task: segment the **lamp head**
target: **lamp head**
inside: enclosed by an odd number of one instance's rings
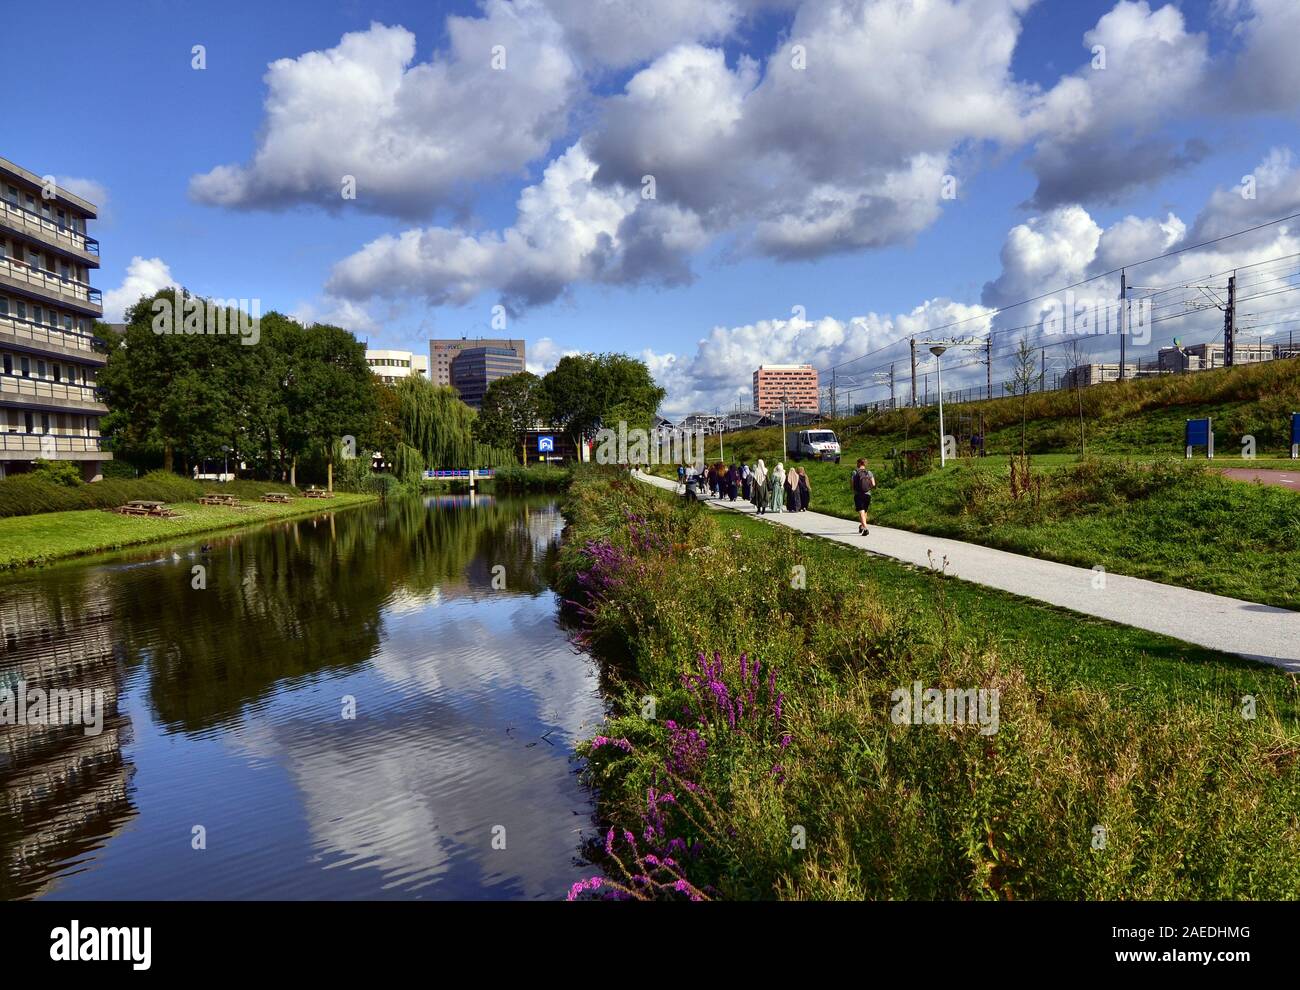
[[[934,345],[929,348],[930,352],[937,357],[942,355],[948,348],[947,345]]]

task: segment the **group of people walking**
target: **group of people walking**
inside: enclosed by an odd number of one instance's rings
[[[747,463],[728,465],[720,461],[699,471],[692,467],[679,468],[679,476],[688,492],[700,497],[710,496],[735,502],[739,497],[752,503],[759,514],[787,511],[794,512],[808,510],[811,497],[811,485],[805,469],[792,467],[788,472],[780,461],[770,473],[761,457],[752,467]]]
[[[740,498],[752,503],[760,515],[770,512],[796,512],[808,510],[811,497],[811,484],[804,467],[792,467],[788,472],[780,461],[770,473],[761,457],[752,468],[748,463],[726,465],[721,461],[698,470],[693,467],[679,467],[678,474],[688,497],[705,497],[724,498],[733,502]],[[868,468],[866,458],[859,458],[851,478],[855,509],[858,514],[860,535],[868,535],[868,515],[874,490],[877,486],[876,478]]]

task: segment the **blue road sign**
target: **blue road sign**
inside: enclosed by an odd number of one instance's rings
[[[1186,421],[1185,447],[1197,446],[1208,446],[1211,422],[1209,418],[1191,419]]]
[[[1291,444],[1294,445],[1300,444],[1300,413],[1293,412],[1291,415]]]
[[[538,437],[538,449],[539,453],[553,453],[555,448],[554,437],[544,435]]]

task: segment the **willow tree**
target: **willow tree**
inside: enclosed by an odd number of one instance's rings
[[[397,383],[398,410],[400,441],[419,452],[426,468],[468,467],[474,455],[474,411],[461,401],[455,389],[449,386],[437,386],[421,376],[408,376]]]

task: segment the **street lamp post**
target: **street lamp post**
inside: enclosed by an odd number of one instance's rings
[[[941,467],[946,466],[946,454],[941,367],[941,356],[947,349],[947,345],[934,345],[929,348],[936,359],[936,372],[938,396]]]
[[[786,394],[783,392],[782,399],[782,460],[788,450],[786,434],[786,413],[787,403]]]
[[[223,444],[221,448],[223,452],[223,482],[228,480],[228,455],[231,449],[228,445]]]

